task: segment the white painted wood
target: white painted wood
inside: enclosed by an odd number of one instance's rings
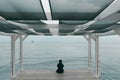
[[[24,35],[20,35],[20,71],[21,71],[25,70],[23,68],[23,42],[28,36],[29,35],[22,36]]]
[[[96,36],[95,41],[95,57],[96,69],[96,77],[99,77],[100,75],[100,66],[99,53],[99,38],[100,37]]]
[[[21,34],[20,39],[20,71],[23,71],[23,39]]]
[[[11,76],[15,76],[15,39],[16,41],[15,35],[13,36],[11,36]]]
[[[91,70],[91,57],[92,59],[91,54],[91,36],[89,36],[88,43],[88,66]]]
[[[95,75],[94,77],[94,75],[91,71],[87,70],[79,70],[75,69],[77,70],[64,70],[66,71],[62,74],[58,74],[54,71],[41,70],[31,71],[25,71],[19,73],[19,75],[18,73],[16,77],[10,79],[13,80],[99,80],[98,77],[97,79]]]

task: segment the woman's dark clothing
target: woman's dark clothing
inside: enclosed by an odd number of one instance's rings
[[[58,73],[63,73],[64,71],[63,67],[65,66],[61,63],[58,63],[57,65],[58,69],[55,71]]]

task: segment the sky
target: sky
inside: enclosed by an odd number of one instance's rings
[[[25,40],[25,42],[37,41],[36,42],[38,41],[39,42],[84,42],[82,43],[86,42],[85,38],[81,36],[28,36]],[[120,36],[116,35],[117,36],[112,36],[100,37],[100,41],[107,43],[110,42],[116,42],[114,43],[119,42],[120,42]],[[0,42],[10,42],[11,39],[10,36],[0,36]]]

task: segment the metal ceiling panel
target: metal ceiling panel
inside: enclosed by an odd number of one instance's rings
[[[59,33],[70,33],[74,31],[74,29],[59,29]]]
[[[0,28],[1,32],[3,30],[23,30],[23,29],[19,27],[8,22],[3,20],[0,20]]]
[[[70,20],[61,20],[60,19],[59,24],[64,24],[68,25],[66,24],[71,25],[81,25],[87,23],[89,21],[82,21]]]
[[[24,24],[28,24],[35,25],[33,24],[38,25],[39,23],[39,25],[43,24],[41,25],[46,24],[39,20],[12,20],[15,22]]]
[[[37,32],[44,33],[50,33],[50,30],[48,29],[33,29]]]
[[[17,35],[17,33],[11,30],[2,30],[2,32],[9,33],[16,33]]]
[[[115,22],[117,21],[99,21],[95,22],[95,23],[91,25],[86,29],[84,30],[99,30],[107,28],[117,23]]]
[[[91,33],[104,33],[110,31],[112,29],[103,29],[101,30],[97,30]]]
[[[73,34],[74,35],[82,35],[86,34],[86,31],[80,31]]]
[[[52,15],[52,19],[55,20],[92,20],[102,11],[110,4],[115,0],[50,0],[51,9]]]
[[[41,2],[41,0],[0,0],[0,16],[1,16],[8,20],[35,20],[46,19],[43,9]]]
[[[28,35],[37,35],[37,34],[29,30],[21,30],[21,32],[26,33]]]

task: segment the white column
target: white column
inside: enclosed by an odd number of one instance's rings
[[[11,76],[15,76],[15,36],[11,36]]]
[[[91,68],[91,36],[89,36],[88,43],[88,68]]]
[[[95,41],[95,57],[96,69],[96,76],[99,77],[100,75],[100,66],[99,53],[99,38],[100,37],[96,36]]]
[[[24,35],[20,35],[20,71],[23,71],[24,70],[23,65],[23,42],[27,37],[29,35],[22,36]]]
[[[20,37],[20,71],[23,71],[23,43],[22,34]]]

